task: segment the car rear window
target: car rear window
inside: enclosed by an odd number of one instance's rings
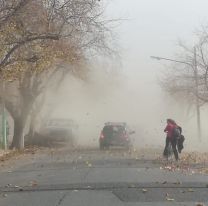
[[[120,134],[124,132],[125,131],[125,127],[118,125],[107,125],[109,126],[105,126],[103,129],[103,132],[104,136],[110,136],[114,133],[120,133]]]

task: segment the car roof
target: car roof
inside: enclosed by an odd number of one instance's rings
[[[107,122],[106,121],[105,126],[124,126],[125,128],[126,124],[125,122]]]

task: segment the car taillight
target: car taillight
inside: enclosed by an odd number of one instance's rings
[[[100,138],[100,139],[104,139],[104,136],[102,132],[101,131]]]

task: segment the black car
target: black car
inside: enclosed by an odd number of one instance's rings
[[[102,131],[101,132],[99,140],[99,145],[101,150],[105,148],[109,148],[111,146],[122,146],[128,148],[130,147],[131,143],[130,138],[130,134],[131,134],[135,133],[132,131],[130,132],[127,127],[127,125],[126,123],[112,122],[107,122],[109,123],[105,123],[105,125]]]

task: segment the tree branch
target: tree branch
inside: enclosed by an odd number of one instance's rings
[[[45,34],[47,35],[42,35],[34,37],[29,37],[24,40],[23,40],[19,42],[10,49],[7,53],[4,58],[0,63],[0,72],[4,66],[7,65],[7,62],[13,53],[18,49],[28,43],[38,40],[48,40],[46,39],[55,40],[59,40],[59,35],[53,34]]]

